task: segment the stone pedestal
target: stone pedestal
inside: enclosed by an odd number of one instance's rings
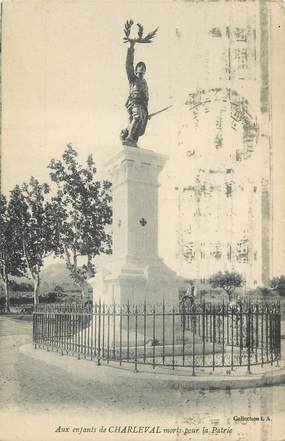
[[[102,261],[101,268],[94,279],[90,281],[93,287],[93,298],[94,302],[102,301],[108,304],[112,303],[125,304],[129,301],[132,304],[139,304],[145,301],[149,304],[166,302],[177,304],[178,300],[179,281],[175,272],[168,268],[158,254],[158,177],[168,158],[164,155],[156,153],[150,150],[126,146],[116,155],[106,163],[112,185],[113,199],[113,254]]]

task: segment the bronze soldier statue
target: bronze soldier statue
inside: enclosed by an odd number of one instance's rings
[[[147,82],[144,78],[146,67],[145,63],[141,61],[134,66],[134,49],[135,43],[150,43],[157,32],[157,29],[143,38],[143,28],[141,24],[138,24],[138,38],[133,39],[129,37],[131,28],[133,24],[132,20],[126,22],[125,27],[125,33],[124,42],[129,42],[130,44],[127,53],[126,64],[126,68],[129,85],[129,95],[126,103],[126,107],[129,115],[129,124],[127,128],[121,131],[121,139],[123,144],[130,146],[137,147],[138,138],[144,134],[149,117],[148,112],[148,104],[149,98]]]
[[[129,116],[129,127],[121,132],[122,143],[126,145],[136,146],[139,136],[141,136],[145,133],[148,117],[148,101],[149,99],[147,82],[144,78],[146,70],[146,66],[144,62],[138,62],[134,70],[134,49],[135,41],[130,41],[130,46],[127,51],[126,68],[129,85],[129,95],[126,104]]]

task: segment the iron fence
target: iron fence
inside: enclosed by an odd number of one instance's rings
[[[214,370],[221,367],[232,369],[244,366],[250,372],[252,366],[278,363],[281,356],[280,304],[261,304],[241,303],[237,305],[219,304],[194,304],[181,301],[180,305],[130,305],[107,305],[100,302],[94,306],[72,305],[39,305],[34,309],[33,320],[33,341],[35,348],[42,348],[96,361],[99,365],[103,359],[107,363],[133,363],[136,372],[139,365],[164,366],[173,369],[181,367],[190,368],[193,376],[201,368]]]

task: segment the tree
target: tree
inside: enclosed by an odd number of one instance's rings
[[[12,191],[8,209],[10,218],[14,220],[14,239],[21,245],[23,258],[25,263],[28,275],[33,280],[34,298],[34,305],[38,304],[39,300],[40,273],[46,257],[52,253],[56,239],[52,223],[53,215],[53,206],[46,198],[49,191],[49,187],[46,183],[40,184],[38,180],[32,177],[28,184],[17,185]]]
[[[7,201],[4,195],[0,195],[0,277],[3,285],[5,298],[5,306],[6,312],[10,312],[10,299],[9,292],[10,286],[9,275],[14,276],[24,276],[25,265],[20,244],[14,239],[15,225],[15,221],[8,213],[8,206]]]
[[[240,287],[243,285],[243,280],[241,275],[237,272],[230,272],[226,271],[224,272],[219,272],[213,275],[209,278],[209,282],[213,288],[222,288],[228,295],[230,301],[231,297],[231,296],[234,291],[235,288]]]
[[[30,283],[23,282],[19,283],[18,282],[14,280],[10,280],[9,283],[9,288],[13,291],[24,292],[28,292],[32,291],[33,287],[34,286]]]
[[[272,278],[269,283],[270,288],[275,291],[276,291],[281,295],[285,295],[285,276],[281,275],[282,276]]]
[[[66,264],[74,281],[80,286],[83,300],[86,300],[88,292],[88,284],[87,280],[95,274],[95,269],[92,259],[102,253],[111,254],[111,236],[105,231],[105,226],[111,224],[112,220],[111,197],[111,183],[105,180],[101,181],[95,179],[96,169],[91,154],[88,158],[84,167],[77,162],[77,153],[70,143],[63,153],[62,160],[51,160],[49,166],[51,179],[56,184],[57,192],[53,199],[55,219],[53,223],[58,237],[58,246],[56,254],[65,258]],[[81,266],[78,259],[84,257],[85,263]]]

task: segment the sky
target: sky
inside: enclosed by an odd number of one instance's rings
[[[3,19],[4,23],[3,38],[6,43],[3,49],[3,80],[4,88],[3,105],[4,109],[3,120],[3,183],[4,191],[11,188],[15,182],[27,179],[31,174],[45,178],[47,177],[46,165],[51,157],[58,157],[68,142],[72,142],[78,149],[82,158],[92,151],[96,162],[102,163],[119,145],[119,132],[127,124],[127,114],[124,107],[128,91],[128,87],[124,67],[126,48],[122,41],[125,19],[131,18],[144,24],[144,15],[148,17],[145,26],[146,31],[152,31],[158,24],[156,19],[166,7],[159,1],[150,17],[147,4],[140,6],[137,18],[137,5],[126,3],[121,5],[109,2],[60,2],[30,1],[7,3]],[[147,60],[148,69],[146,78],[152,91],[151,96],[150,110],[156,111],[170,103],[170,91],[167,85],[168,69],[168,24],[164,22],[154,43],[137,47],[137,58]],[[151,128],[151,137],[156,139],[158,128],[155,122]],[[160,122],[166,123],[167,116],[163,115]]]
[[[168,209],[173,209],[173,187],[168,178],[177,172],[179,165],[173,160],[177,141],[176,137],[187,93],[199,87],[209,87],[209,80],[203,68],[203,56],[199,34],[201,26],[206,26],[211,16],[221,21],[221,9],[216,7],[217,3],[199,3],[199,9],[195,2],[165,1],[135,1],[31,0],[4,2],[3,21],[2,93],[3,101],[2,126],[2,191],[7,193],[18,183],[28,180],[31,175],[43,181],[48,181],[47,165],[51,158],[60,158],[67,143],[71,142],[78,150],[80,160],[84,161],[91,152],[101,174],[104,170],[103,163],[120,149],[119,132],[127,123],[127,115],[124,105],[129,90],[124,67],[127,46],[122,41],[124,24],[127,18],[142,23],[146,33],[159,26],[159,32],[151,45],[136,45],[136,61],[143,60],[147,65],[146,79],[150,90],[149,112],[154,112],[172,103],[172,108],[153,119],[148,126],[146,134],[140,141],[140,146],[170,155],[170,160],[162,178],[164,191],[162,213],[165,218]],[[274,192],[277,203],[274,214],[277,242],[282,243],[284,236],[285,206],[280,202],[284,193],[284,182],[282,178],[285,161],[283,153],[285,133],[281,130],[285,99],[279,86],[282,81],[282,69],[275,69],[272,80],[274,158]],[[272,13],[272,62],[285,67],[284,54],[284,9],[276,1]],[[227,14],[238,14],[234,2],[226,2]],[[160,236],[174,228],[170,221],[168,226],[164,224]],[[167,249],[175,247],[174,241],[170,248],[161,241],[161,247],[167,255]],[[240,2],[239,11],[244,7]]]

